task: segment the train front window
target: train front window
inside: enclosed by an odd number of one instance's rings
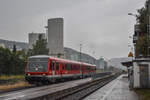
[[[47,71],[48,63],[48,57],[47,59],[43,58],[29,58],[28,61],[28,72],[46,72]]]

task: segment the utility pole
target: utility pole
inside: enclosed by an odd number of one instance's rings
[[[94,63],[92,64],[96,64],[95,57],[94,59]],[[93,51],[93,57],[95,55],[95,51]]]
[[[82,62],[82,51],[81,53],[82,48],[82,44],[80,44],[80,62]]]
[[[80,44],[80,62],[82,62],[82,51],[81,53],[82,48],[82,44]],[[80,68],[82,75],[82,79],[84,77],[83,74],[83,68],[81,63],[80,66],[81,70]]]

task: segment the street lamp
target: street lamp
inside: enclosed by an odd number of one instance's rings
[[[136,56],[136,52],[134,51],[135,48],[134,49],[132,45],[128,45],[128,47],[130,47],[130,51],[133,53],[134,52]],[[136,18],[137,16],[136,14],[133,14],[133,13],[128,13],[128,15],[132,16]],[[134,39],[133,38],[134,38],[134,36],[133,37],[132,36],[129,36],[129,39],[133,39],[134,42]],[[133,57],[132,57],[132,60],[133,60]],[[135,43],[133,42],[133,43]],[[135,24],[136,25],[136,24]],[[135,46],[135,45],[134,46]]]
[[[128,13],[128,15],[130,15],[136,17],[137,15],[132,13]]]

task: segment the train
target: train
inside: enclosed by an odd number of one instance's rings
[[[29,82],[27,83],[34,84],[46,84],[53,83],[59,81],[69,80],[83,78],[90,77],[96,73],[96,65],[86,63],[75,61],[64,59],[54,57],[46,55],[35,55],[37,56],[32,56],[28,57],[27,61],[27,65],[25,71],[25,79]]]

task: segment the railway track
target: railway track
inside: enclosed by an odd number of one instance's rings
[[[79,85],[78,86],[67,89],[60,91],[47,95],[44,96],[31,99],[32,100],[80,100],[82,99],[93,92],[105,85],[117,77],[119,76],[117,75],[113,76],[113,75],[109,76],[106,76],[92,81]]]
[[[0,100],[57,100],[63,99],[61,100],[78,100],[84,98],[84,97],[98,89],[112,80],[118,76],[119,75],[106,75],[108,76],[104,76],[97,79],[88,78],[84,79],[71,81],[62,83],[56,84],[45,86],[33,88],[18,91],[14,91],[9,93],[5,93],[0,95]]]

